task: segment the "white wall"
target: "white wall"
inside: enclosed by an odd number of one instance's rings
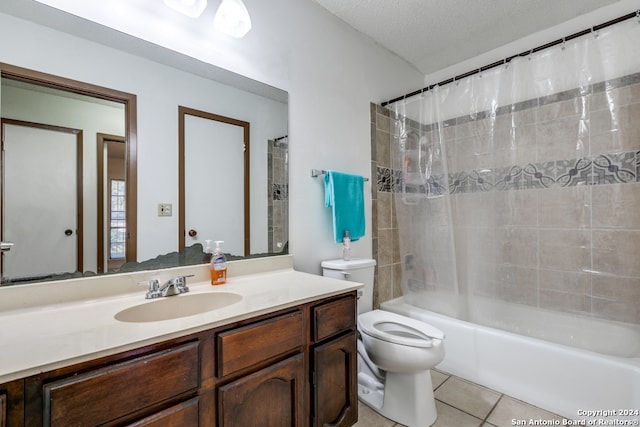
[[[173,48],[187,51],[194,57],[289,91],[290,179],[290,246],[297,270],[320,273],[320,260],[341,255],[340,246],[333,243],[329,210],[324,207],[322,180],[310,178],[310,168],[337,169],[370,176],[370,102],[379,102],[422,85],[423,77],[414,68],[350,28],[311,1],[305,0],[246,1],[254,23],[253,36],[240,40],[223,40],[219,46],[208,43],[187,43]],[[165,67],[159,72],[149,72],[149,61],[6,15],[0,15],[0,39],[13,42],[0,44],[0,61],[138,94],[139,257],[175,250],[177,243],[176,221],[155,216],[155,205],[161,201],[177,203],[177,145],[177,105],[189,102],[191,107],[208,110],[217,102],[183,81],[184,73]],[[367,228],[365,237],[353,244],[353,256],[371,257],[371,212],[370,185],[376,185],[374,176],[365,187]],[[226,102],[216,112],[234,117],[234,106]],[[168,45],[173,39],[161,32],[147,38],[159,44],[157,37],[163,37]],[[157,84],[166,87],[166,91],[151,90]],[[217,84],[202,81],[211,88]]]

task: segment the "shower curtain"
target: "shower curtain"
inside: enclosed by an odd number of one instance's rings
[[[392,119],[392,163],[396,179],[395,194],[405,301],[439,313],[513,331],[520,329],[516,321],[504,317],[500,309],[486,314],[482,300],[501,301],[513,307],[535,307],[541,316],[550,311],[640,326],[640,85],[640,21],[631,19],[535,53],[517,57],[499,66],[389,105]]]

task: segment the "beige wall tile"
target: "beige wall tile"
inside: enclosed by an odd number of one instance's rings
[[[594,228],[609,228],[640,229],[640,183],[634,184],[624,184],[602,185],[592,187],[592,203],[593,207],[592,214]]]
[[[591,236],[589,230],[573,229],[542,229],[538,231],[539,253],[539,267],[543,269],[566,271],[582,271],[591,269]]]
[[[538,215],[540,227],[569,228],[586,228],[591,226],[591,186],[572,186],[574,187],[551,188],[549,189],[537,190],[538,196]]]
[[[538,270],[534,268],[523,267],[506,264],[499,264],[496,268],[496,297],[507,302],[537,306],[538,301],[537,282],[537,274]]]
[[[640,324],[640,278],[618,277],[607,275],[594,275],[593,280],[593,315],[598,317],[625,322]]]
[[[635,277],[640,277],[640,235],[640,231],[634,230],[594,230],[592,234],[593,236],[593,270],[618,276]]]
[[[503,227],[496,229],[496,262],[500,264],[508,264],[523,267],[535,268],[537,264],[538,241],[537,230],[533,228]]]
[[[499,226],[528,226],[532,227],[538,225],[538,204],[539,192],[535,190],[523,190],[521,191],[507,191],[495,192],[494,198],[495,202],[495,224]]]
[[[589,120],[581,120],[579,117],[571,117],[537,124],[537,162],[542,162],[563,159],[570,159],[588,156],[590,152],[589,143]]]

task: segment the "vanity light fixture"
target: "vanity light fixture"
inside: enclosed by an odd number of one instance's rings
[[[252,27],[249,14],[242,0],[223,0],[216,13],[213,25],[216,30],[223,32],[233,37],[240,38],[244,36]]]
[[[183,14],[192,18],[196,18],[200,16],[206,7],[207,5],[207,0],[164,0],[165,5]]]

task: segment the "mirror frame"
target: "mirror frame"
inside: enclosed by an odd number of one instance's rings
[[[179,146],[178,161],[179,175],[178,180],[179,202],[179,218],[178,233],[179,251],[185,249],[186,234],[185,213],[185,195],[186,191],[185,186],[185,116],[189,115],[241,127],[243,130],[243,135],[245,148],[244,153],[244,250],[244,256],[250,256],[250,123],[248,122],[203,111],[183,106],[178,107]]]
[[[0,62],[0,77],[52,88],[121,103],[125,106],[125,140],[127,145],[125,154],[126,204],[126,217],[127,239],[125,257],[127,261],[137,261],[137,99],[136,95],[54,75],[37,71]]]

